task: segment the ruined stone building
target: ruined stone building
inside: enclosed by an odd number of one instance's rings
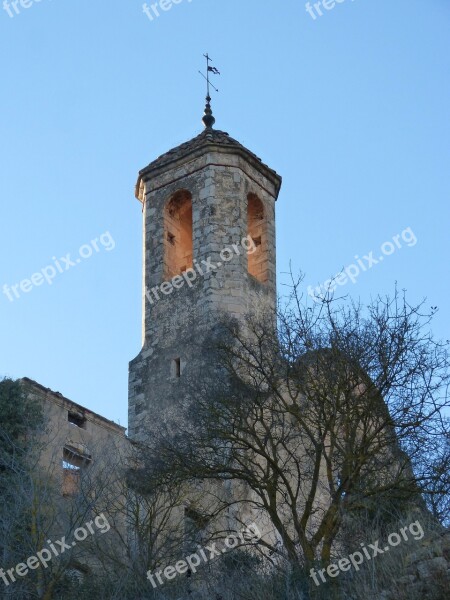
[[[94,462],[105,461],[103,453],[106,448],[124,449],[127,445],[126,428],[119,425],[63,396],[60,392],[53,391],[28,378],[22,378],[21,383],[28,398],[36,402],[42,407],[45,425],[45,430],[42,434],[44,448],[40,455],[40,465],[51,473],[59,483],[62,497],[68,497],[74,495],[77,491],[79,483],[81,469],[90,467]]]
[[[25,590],[37,593],[36,597],[51,598],[55,587],[65,585],[71,580],[82,581],[88,573],[101,572],[103,559],[117,549],[117,554],[124,557],[125,551],[119,542],[127,537],[124,467],[130,447],[125,428],[86,408],[28,378],[22,378],[17,382],[22,396],[26,399],[25,414],[19,413],[30,427],[30,435],[26,434],[23,448],[1,431],[4,450],[0,458],[0,473],[8,483],[8,492],[1,500],[8,509],[2,511],[0,542],[7,541],[2,548],[2,567],[9,568],[7,578],[4,570],[0,589],[0,598],[25,597]],[[39,566],[37,556],[41,556],[44,569],[34,572]],[[13,571],[16,563],[21,567],[21,571]],[[57,539],[62,543],[59,551]]]

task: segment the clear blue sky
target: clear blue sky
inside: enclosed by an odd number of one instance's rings
[[[397,238],[402,247],[339,290],[365,300],[377,293],[391,292],[396,280],[414,302],[425,296],[440,309],[434,327],[437,337],[450,338],[449,274],[450,0],[345,0],[314,19],[305,10],[304,0],[184,0],[152,21],[143,13],[141,0],[106,1],[68,0],[23,1],[31,5],[12,17],[0,7],[0,42],[2,46],[0,113],[1,157],[0,286],[17,284],[54,263],[53,257],[78,256],[78,248],[93,256],[54,276],[52,286],[42,282],[12,301],[0,293],[0,375],[27,376],[126,426],[128,361],[139,353],[141,341],[141,210],[133,192],[138,170],[160,154],[200,132],[205,88],[197,71],[204,66],[202,54],[208,51],[222,73],[213,105],[218,127],[242,142],[282,175],[285,180],[277,206],[279,283],[290,266],[306,273],[305,284],[317,285],[372,250],[379,258],[381,245],[410,227],[418,243],[412,246]],[[111,251],[97,241],[98,250],[83,246],[108,231],[116,245]]]

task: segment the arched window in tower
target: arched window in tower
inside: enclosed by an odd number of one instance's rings
[[[192,211],[192,195],[186,190],[180,190],[174,194],[167,204],[165,209],[164,220],[164,279],[169,280],[192,267],[193,261],[193,240]]]
[[[263,283],[268,281],[268,263],[267,240],[267,226],[266,217],[263,204],[257,195],[253,194],[248,194],[248,234],[253,241],[253,248],[248,255],[248,273]]]

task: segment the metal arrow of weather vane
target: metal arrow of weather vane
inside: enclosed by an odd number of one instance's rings
[[[207,52],[204,56],[206,58],[207,64],[207,73],[206,77],[200,70],[199,72],[204,78],[207,82],[207,97],[210,97],[210,85],[216,92],[220,91],[210,82],[210,73],[212,73],[216,75],[220,75],[220,74],[219,70],[215,67],[211,66],[210,64],[212,61]]]
[[[210,103],[211,102],[210,91],[211,86],[216,92],[220,91],[210,82],[210,74],[220,75],[219,70],[215,67],[211,66],[210,64],[212,61],[207,52],[204,56],[207,62],[207,66],[206,77],[200,70],[199,72],[206,81],[207,83],[207,88],[206,105],[204,115],[202,120],[207,130],[211,130],[215,122]]]

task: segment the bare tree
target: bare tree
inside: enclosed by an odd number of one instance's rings
[[[345,520],[381,506],[403,506],[405,512],[413,506],[424,507],[423,497],[433,502],[448,502],[448,487],[441,485],[445,461],[439,450],[448,438],[449,424],[444,416],[449,404],[448,345],[434,340],[429,330],[433,313],[424,313],[424,304],[412,307],[397,290],[392,298],[377,298],[366,307],[327,298],[310,306],[304,304],[299,281],[294,283],[290,300],[277,314],[251,314],[242,322],[225,320],[205,348],[209,363],[217,366],[186,386],[186,397],[180,404],[176,429],[164,422],[151,431],[152,446],[146,453],[142,476],[156,486],[159,479],[181,482],[209,482],[224,486],[227,481],[248,493],[224,497],[221,510],[228,511],[232,505],[269,523],[276,535],[266,535],[261,543],[267,557],[284,555],[294,569],[320,561],[327,565],[337,549]]]

